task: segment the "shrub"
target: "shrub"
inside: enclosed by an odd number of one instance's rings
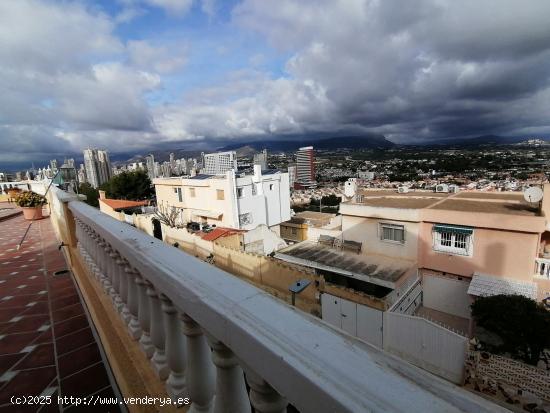
[[[21,192],[15,199],[16,204],[21,207],[29,207],[31,208],[35,207],[39,207],[47,203],[45,197],[39,194],[29,191],[25,192]]]
[[[536,365],[544,349],[550,347],[550,313],[540,303],[520,295],[498,295],[479,298],[472,304],[472,315],[476,322],[477,326],[481,327],[491,334],[479,338],[483,347],[492,353],[507,353],[514,358],[520,359],[529,364]]]

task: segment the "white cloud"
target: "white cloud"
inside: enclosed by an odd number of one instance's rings
[[[166,13],[170,14],[179,15],[177,16],[185,15],[191,8],[193,4],[193,0],[144,0],[144,2],[152,6],[160,7],[166,11]]]
[[[154,46],[143,39],[138,41],[129,41],[127,46],[131,63],[137,67],[157,72],[163,74],[171,73],[180,69],[185,65],[186,61],[185,52],[186,54],[186,46],[176,45],[172,47],[162,46]]]

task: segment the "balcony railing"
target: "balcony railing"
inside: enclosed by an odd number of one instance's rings
[[[497,406],[333,329],[322,321],[293,308],[251,285],[110,217],[79,201],[70,201],[67,208],[55,210],[59,200],[52,203],[58,219],[74,220],[74,224],[66,223],[69,232],[74,232],[73,242],[90,274],[110,297],[115,309],[126,324],[130,337],[138,342],[171,397],[190,397],[192,412],[252,412],[285,412],[289,402],[301,412],[432,411],[458,411],[487,412],[500,410]]]

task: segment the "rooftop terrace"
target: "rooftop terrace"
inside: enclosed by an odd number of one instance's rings
[[[18,410],[10,401],[11,396],[51,396],[54,401],[51,406],[56,411],[79,411],[69,403],[63,406],[57,406],[57,396],[85,396],[113,397],[118,391],[97,341],[94,329],[71,273],[55,276],[55,272],[66,269],[67,265],[62,254],[58,249],[55,234],[48,218],[33,223],[20,249],[16,249],[30,223],[20,215],[0,223],[0,409]],[[31,405],[18,411],[35,411]],[[118,406],[112,406],[111,412],[122,411]]]
[[[0,223],[2,231],[0,313],[4,318],[0,343],[5,354],[0,359],[3,367],[1,401],[6,411],[18,411],[9,402],[9,394],[58,394],[65,395],[116,394],[115,379],[124,397],[189,397],[192,411],[217,412],[284,412],[289,403],[301,412],[428,411],[465,412],[492,412],[501,410],[498,406],[366,344],[284,303],[243,281],[79,202],[75,196],[53,188],[48,197],[52,217],[33,223],[27,240],[19,252],[15,246],[27,225],[19,216]],[[176,411],[156,405],[144,406],[129,404],[130,411]],[[73,273],[58,278],[52,272],[68,267]],[[65,244],[66,262],[56,247],[61,240]],[[111,405],[89,411],[115,411]],[[89,346],[90,354],[79,353]],[[115,380],[110,380],[109,365]]]

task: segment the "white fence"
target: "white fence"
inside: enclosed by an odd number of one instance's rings
[[[468,345],[468,339],[450,331],[443,327],[422,318],[393,312],[385,312],[384,317],[383,342],[385,350],[397,355],[415,365],[458,384],[462,384],[464,379],[464,369]]]

